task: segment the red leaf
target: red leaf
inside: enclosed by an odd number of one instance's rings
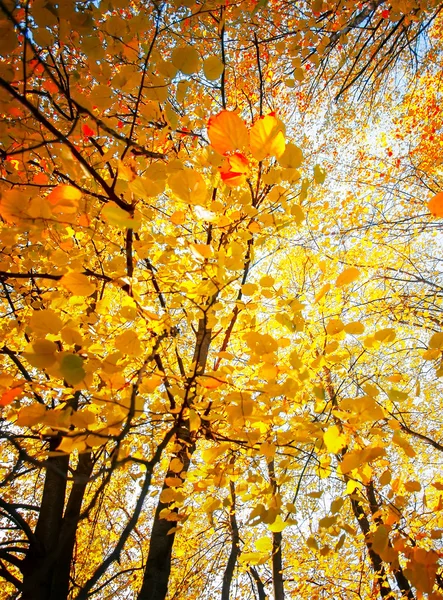
[[[92,130],[87,124],[83,124],[82,127],[83,134],[87,137],[89,137],[95,134],[94,130]]]

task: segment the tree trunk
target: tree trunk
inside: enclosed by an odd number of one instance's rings
[[[240,552],[239,543],[240,543],[238,527],[235,514],[236,508],[235,503],[236,499],[235,492],[235,484],[230,480],[231,505],[230,510],[230,516],[231,548],[230,553],[223,577],[221,600],[230,600],[230,589],[236,564]]]
[[[47,559],[55,553],[62,524],[69,462],[69,455],[63,456],[49,456],[40,511],[35,531],[36,544],[31,544],[24,560],[22,569],[23,575],[22,600],[46,600],[50,599],[51,582],[53,570],[53,562]],[[61,441],[58,437],[51,440],[49,451],[54,451]]]
[[[162,600],[166,597],[171,566],[172,550],[176,532],[169,532],[178,525],[176,520],[169,520],[161,517],[162,511],[171,510],[172,514],[178,515],[178,508],[170,509],[171,502],[164,502],[160,499],[157,505],[151,532],[149,550],[142,587],[137,600]],[[184,421],[176,438],[177,443],[181,443],[181,450],[172,456],[161,492],[172,489],[168,484],[168,479],[178,477],[176,470],[171,468],[172,461],[178,459],[184,464],[181,471],[182,479],[189,469],[192,454],[195,450],[195,446],[191,438],[191,433],[189,429],[189,421]]]
[[[410,600],[414,600],[414,596],[408,580],[404,574],[403,570],[399,564],[397,566],[391,565],[394,576],[398,586],[404,597]],[[373,482],[372,479],[366,487],[371,512],[374,517],[375,522],[380,526],[383,522],[380,516],[375,516],[380,514],[379,511],[380,508],[375,495]],[[390,539],[388,542],[388,548],[393,548]]]
[[[267,600],[267,597],[264,585],[257,571],[254,567],[250,566],[249,570],[257,586],[258,596],[259,600]]]
[[[274,532],[272,535],[273,548],[272,561],[272,572],[273,578],[274,600],[284,600],[285,596],[284,591],[282,556],[282,532]],[[272,491],[274,496],[279,493],[275,473],[275,469],[274,460],[271,460],[268,464],[268,470]]]
[[[394,598],[393,593],[387,578],[387,575],[381,557],[372,549],[372,545],[369,540],[370,528],[369,522],[364,511],[359,502],[358,499],[350,497],[352,509],[362,532],[364,536],[369,556],[375,573],[381,597],[384,598]]]
[[[138,600],[164,600],[167,594],[171,567],[172,551],[176,533],[170,531],[177,526],[177,521],[161,518],[162,510],[170,510],[171,503],[166,503],[159,499],[156,509],[153,526],[151,531],[149,551],[142,586],[138,596]],[[193,374],[186,382],[186,391],[178,423],[178,431],[176,435],[176,443],[182,447],[171,458],[163,486],[162,491],[169,489],[168,479],[178,477],[175,468],[171,468],[173,460],[178,458],[183,464],[181,471],[182,476],[186,475],[190,465],[192,455],[195,450],[194,434],[190,430],[189,420],[182,417],[183,410],[191,406],[195,395],[195,377],[204,374],[211,340],[211,331],[207,326],[206,312],[199,321],[193,358],[194,370]],[[171,513],[178,515],[178,509],[174,508]]]
[[[63,600],[67,598],[69,591],[69,586],[71,566],[75,543],[78,524],[83,500],[86,489],[93,467],[93,463],[91,453],[82,453],[79,457],[79,461],[74,476],[74,480],[65,512],[59,538],[53,573],[50,600]]]

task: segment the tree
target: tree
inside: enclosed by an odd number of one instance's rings
[[[440,598],[443,588],[440,563],[441,509],[439,397],[442,347],[438,236],[440,212],[422,202],[424,176],[440,181],[428,162],[435,145],[418,146],[409,156],[427,156],[419,170],[409,168],[402,152],[417,139],[418,118],[405,128],[400,123],[413,92],[397,78],[412,79],[413,68],[424,81],[441,59],[441,6],[435,2],[304,2],[68,2],[0,0],[1,219],[2,415],[0,571],[8,597],[38,600],[70,598],[198,598],[373,597]],[[422,94],[412,115],[425,114],[430,98]],[[398,103],[398,113],[386,114],[386,100]],[[383,138],[382,157],[374,147],[377,130]]]

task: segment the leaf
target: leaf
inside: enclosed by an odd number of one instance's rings
[[[63,323],[57,314],[52,309],[45,309],[43,310],[33,311],[29,324],[31,328],[35,333],[43,335],[50,334],[56,334],[63,328]]]
[[[288,525],[288,523],[284,521],[283,520],[280,515],[278,515],[273,523],[268,525],[268,530],[274,533],[279,533],[283,531]]]
[[[250,171],[249,166],[249,162],[243,154],[237,152],[227,158],[220,169],[221,177],[224,183],[230,187],[235,187],[244,184]]]
[[[340,333],[344,329],[344,325],[342,321],[339,319],[331,319],[326,326],[326,332],[330,335],[336,335]]]
[[[396,332],[394,329],[390,328],[386,328],[384,329],[379,330],[374,334],[374,338],[382,343],[388,343],[394,341],[396,337]]]
[[[188,204],[203,204],[207,195],[207,189],[206,184],[201,174],[192,169],[186,168],[170,175],[168,181],[168,185],[175,196]]]
[[[102,215],[106,220],[109,223],[122,229],[130,229],[137,230],[140,225],[140,221],[133,218],[124,210],[115,203],[111,201],[106,204],[102,211]]]
[[[3,392],[0,398],[0,406],[6,406],[12,403],[15,399],[19,397],[23,394],[23,390],[24,384],[13,387]]]
[[[329,291],[331,288],[331,284],[327,283],[325,285],[324,284],[318,293],[317,293],[315,297],[315,301],[316,303],[320,301]]]
[[[358,335],[362,334],[365,330],[365,326],[360,322],[350,322],[344,326],[344,330],[347,334]]]
[[[219,79],[222,74],[224,70],[224,65],[222,61],[216,56],[211,56],[206,59],[203,64],[203,70],[206,78],[211,81]]]
[[[323,167],[322,167],[318,164],[314,166],[314,179],[317,184],[323,184],[325,180],[326,176],[326,172]]]
[[[443,332],[441,332],[433,334],[429,341],[428,346],[431,349],[436,349],[443,350]]]
[[[351,283],[357,280],[360,276],[360,272],[356,267],[351,267],[344,270],[337,278],[335,283],[336,287],[342,287]]]
[[[340,433],[340,431],[337,425],[333,425],[327,429],[323,436],[323,440],[328,451],[328,452],[336,454],[347,445],[347,441],[346,436]]]
[[[69,385],[76,385],[81,382],[84,378],[86,374],[85,370],[83,368],[84,359],[77,355],[68,353],[63,356],[60,366],[60,371],[63,377]]]
[[[427,206],[431,214],[435,217],[439,218],[443,217],[443,192],[439,192],[428,201]]]
[[[72,203],[73,206],[78,206],[78,201],[82,198],[82,193],[76,188],[70,185],[61,184],[54,188],[48,196],[47,200],[53,205],[65,204],[69,206]]]
[[[187,75],[190,75],[196,72],[200,69],[200,56],[198,52],[194,47],[190,46],[186,46],[182,47],[178,47],[173,50],[171,60],[173,65],[183,73]]]
[[[255,541],[254,544],[258,552],[268,552],[272,551],[273,543],[271,538],[267,536],[263,536]]]
[[[257,120],[251,129],[250,134],[250,139],[249,143],[251,152],[254,158],[260,161],[269,156],[273,156],[277,158],[283,155],[285,148],[285,136],[284,138],[285,129],[283,124],[273,113]]]
[[[119,350],[124,354],[131,356],[140,356],[141,352],[142,352],[141,343],[138,336],[134,330],[130,330],[124,332],[116,337],[114,344],[115,348]]]
[[[288,143],[285,148],[284,153],[277,159],[281,167],[295,169],[301,166],[303,159],[303,154],[300,148],[299,148],[294,144]]]
[[[172,472],[176,473],[180,473],[183,470],[184,466],[183,462],[178,458],[173,458],[170,463],[169,468]]]
[[[258,289],[258,288],[257,284],[251,283],[247,283],[243,285],[242,284],[241,290],[243,295],[248,296],[252,296]]]
[[[77,296],[82,296],[87,297],[94,293],[96,288],[94,284],[91,283],[89,278],[85,275],[80,273],[70,272],[62,277],[61,284],[65,286],[70,292]]]
[[[211,144],[215,151],[222,155],[229,152],[241,151],[248,143],[248,131],[245,124],[239,116],[234,112],[223,110],[217,115],[210,118],[208,124],[208,136]]]
[[[43,369],[50,366],[56,362],[56,358],[55,354],[57,350],[57,345],[52,341],[44,339],[38,339],[33,342],[29,351],[24,352],[23,355],[31,366]]]
[[[34,403],[29,406],[26,406],[20,409],[17,418],[17,425],[22,426],[31,427],[41,421],[46,412],[46,407],[42,404],[38,403]]]

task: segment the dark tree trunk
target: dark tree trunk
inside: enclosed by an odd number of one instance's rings
[[[236,517],[236,504],[235,487],[234,483],[230,481],[231,502],[230,513],[231,550],[223,577],[221,600],[230,600],[230,589],[236,564],[240,551],[239,545],[240,543],[239,532]]]
[[[138,600],[164,600],[167,594],[171,567],[172,551],[175,538],[175,532],[169,533],[176,525],[176,521],[164,519],[160,516],[163,510],[169,509],[170,503],[165,503],[159,500],[156,510],[150,538],[150,544],[143,582],[141,589],[138,596]],[[211,340],[211,330],[207,325],[206,313],[199,321],[193,358],[194,368],[194,373],[188,380],[182,410],[191,406],[195,395],[195,377],[204,374]],[[171,467],[171,461],[177,458],[183,463],[181,474],[185,476],[189,468],[192,455],[195,450],[195,443],[193,434],[190,430],[189,420],[180,416],[177,425],[176,443],[182,448],[172,456],[168,470],[162,490],[170,489],[167,483],[168,478],[174,478],[178,475]],[[178,513],[177,508],[172,511]]]
[[[78,465],[74,475],[74,480],[63,519],[55,561],[53,572],[50,600],[63,600],[68,597],[71,566],[75,543],[77,529],[83,500],[86,489],[93,467],[93,462],[91,453],[84,453],[79,456]]]
[[[53,456],[48,458],[48,466],[46,471],[44,487],[39,516],[35,530],[36,543],[31,544],[24,560],[22,569],[23,575],[22,600],[48,600],[50,596],[53,563],[47,559],[54,554],[57,548],[63,517],[69,460],[69,455],[63,456]],[[60,442],[60,438],[54,438],[50,443],[50,451],[54,451]]]

